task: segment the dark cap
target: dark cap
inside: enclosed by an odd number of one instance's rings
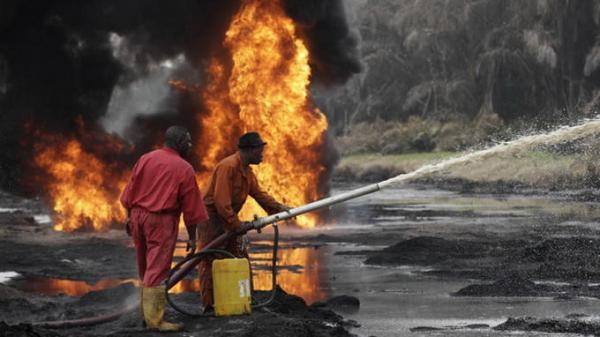
[[[262,140],[260,136],[257,132],[248,132],[243,135],[239,138],[238,147],[239,149],[258,147],[268,144]]]

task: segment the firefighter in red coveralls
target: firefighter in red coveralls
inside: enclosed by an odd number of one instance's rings
[[[127,210],[129,216],[127,228],[134,241],[139,275],[143,285],[141,296],[143,318],[148,328],[161,331],[177,331],[183,329],[182,325],[167,322],[163,319],[166,300],[165,287],[162,283],[168,276],[178,233],[178,225],[181,212],[189,237],[187,250],[193,253],[196,249],[196,225],[208,219],[201,193],[197,185],[193,168],[183,157],[186,157],[192,146],[190,133],[184,128],[179,126],[171,126],[166,130],[164,147],[150,152],[142,156],[135,165],[130,179],[121,196],[120,201]]]
[[[204,199],[210,219],[199,227],[199,243],[202,248],[224,232],[235,232],[239,234],[245,234],[250,228],[249,223],[240,221],[237,214],[245,202],[248,195],[255,199],[270,215],[290,208],[278,202],[259,187],[257,180],[250,166],[258,164],[262,162],[265,143],[257,132],[249,132],[240,137],[238,144],[239,151],[218,163],[209,181]],[[199,274],[201,285],[201,294],[206,313],[212,309],[213,302],[212,265],[212,259],[204,259],[199,265]],[[238,235],[226,242],[223,248],[239,258],[248,258],[247,241],[246,236]]]

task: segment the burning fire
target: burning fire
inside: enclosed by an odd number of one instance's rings
[[[258,131],[268,144],[265,151],[264,163],[255,171],[261,186],[278,200],[290,206],[299,206],[322,197],[317,187],[326,170],[320,159],[327,127],[326,117],[310,102],[308,91],[310,77],[309,54],[292,21],[285,13],[279,0],[243,0],[240,10],[234,17],[226,34],[224,45],[231,59],[213,58],[208,67],[209,81],[203,91],[177,80],[169,81],[170,85],[177,90],[199,93],[207,111],[196,116],[201,131],[196,140],[195,152],[202,165],[198,178],[200,184],[205,183],[216,163],[235,151],[238,137],[246,131]],[[90,226],[97,230],[107,230],[113,223],[125,220],[125,211],[118,202],[118,198],[129,177],[129,172],[115,169],[85,150],[77,140],[64,139],[45,144],[37,144],[35,162],[36,166],[46,171],[49,177],[46,187],[53,200],[53,207],[58,216],[54,228],[58,230],[72,231],[84,226]],[[282,258],[283,265],[312,266],[300,274],[283,273],[279,283],[287,290],[305,297],[309,301],[323,296],[319,289],[319,258],[302,250],[286,252]],[[240,216],[246,220],[265,214],[254,200],[248,200]],[[303,215],[295,221],[302,227],[311,228],[316,226],[316,215]],[[258,289],[270,288],[270,276],[259,273],[253,282]],[[186,283],[174,292],[193,287]]]
[[[110,174],[114,171],[107,165],[91,154],[84,151],[80,143],[75,139],[60,141],[58,136],[45,136],[46,139],[57,138],[52,142],[53,146],[43,146],[37,143],[35,161],[38,167],[44,169],[51,178],[46,185],[53,202],[53,208],[58,216],[55,220],[54,229],[61,231],[72,231],[82,227],[90,227],[96,230],[106,230],[114,223],[126,219],[125,211],[118,202],[119,191],[125,186],[128,172],[121,172],[121,174]]]
[[[200,183],[205,183],[211,171],[219,160],[235,151],[237,138],[246,131],[259,131],[267,143],[264,162],[255,173],[262,187],[280,201],[291,206],[298,206],[320,198],[318,184],[326,169],[319,160],[327,124],[326,118],[311,102],[308,96],[310,73],[308,50],[296,31],[293,21],[286,16],[279,1],[244,0],[238,14],[234,17],[226,34],[224,47],[228,49],[231,60],[213,59],[208,68],[210,82],[201,94],[208,113],[196,115],[201,128],[195,151],[203,166],[198,175]],[[118,203],[118,197],[128,178],[128,173],[112,174],[108,165],[84,150],[76,139],[59,141],[57,145],[37,144],[35,165],[47,172],[51,179],[46,183],[56,212],[60,217],[53,228],[70,231],[86,226],[105,231],[112,223],[125,219],[125,212]],[[248,200],[240,216],[248,221],[255,215],[265,215],[254,200]],[[317,219],[314,214],[298,217],[296,222],[303,227],[314,227]],[[177,90],[200,92],[196,86],[188,87],[182,80],[172,80],[168,83]]]
[[[268,144],[265,150],[264,162],[255,172],[262,187],[277,199],[291,206],[299,206],[319,198],[318,183],[325,170],[319,158],[327,126],[325,116],[309,101],[308,90],[310,77],[309,54],[304,42],[299,38],[292,20],[286,16],[279,1],[244,0],[239,11],[230,24],[224,43],[232,60],[213,59],[209,66],[210,83],[202,94],[208,112],[198,117],[202,131],[197,142],[196,153],[205,168],[213,168],[217,162],[235,150],[237,137],[246,131],[258,131]],[[319,258],[310,254],[305,250],[283,252],[279,260],[284,265],[311,266],[300,273],[280,273],[279,283],[285,289],[310,301],[321,299],[324,295],[319,288]],[[255,214],[261,217],[264,213],[255,201],[249,198],[241,212],[241,219],[250,220]],[[271,285],[270,274],[262,272],[255,275],[253,281],[256,289],[269,289]],[[302,227],[311,228],[316,225],[317,218],[312,214],[298,217],[297,222]],[[206,182],[209,172],[199,174],[199,181]]]
[[[255,173],[262,187],[277,199],[291,206],[297,206],[319,199],[318,182],[325,169],[319,157],[327,125],[326,117],[308,100],[308,89],[310,77],[309,54],[304,42],[299,38],[292,20],[286,16],[279,1],[244,0],[238,14],[234,17],[226,34],[224,45],[230,51],[232,67],[228,70],[218,59],[214,59],[209,67],[211,83],[203,94],[208,111],[207,116],[200,116],[202,132],[198,141],[197,153],[204,167],[211,168],[227,154],[234,151],[237,138],[242,132],[259,131],[267,143],[264,162]],[[265,214],[252,199],[248,201],[242,211],[242,218],[249,220],[255,214],[261,216]],[[317,219],[311,215],[298,217],[297,223],[304,227],[314,227]]]

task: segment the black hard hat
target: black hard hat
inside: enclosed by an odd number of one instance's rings
[[[258,147],[263,146],[267,143],[262,140],[260,136],[257,132],[249,132],[244,134],[239,138],[238,147],[239,149]]]

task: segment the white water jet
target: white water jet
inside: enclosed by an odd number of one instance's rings
[[[438,163],[426,165],[412,172],[400,175],[378,183],[380,189],[388,187],[430,174],[435,173],[454,165],[467,163],[492,155],[502,153],[507,151],[527,149],[537,145],[547,145],[556,143],[563,140],[570,139],[584,138],[600,132],[600,119],[591,119],[583,122],[582,124],[574,126],[565,126],[548,133],[525,136],[512,141],[504,142],[489,148],[465,154],[461,156],[445,160]]]

